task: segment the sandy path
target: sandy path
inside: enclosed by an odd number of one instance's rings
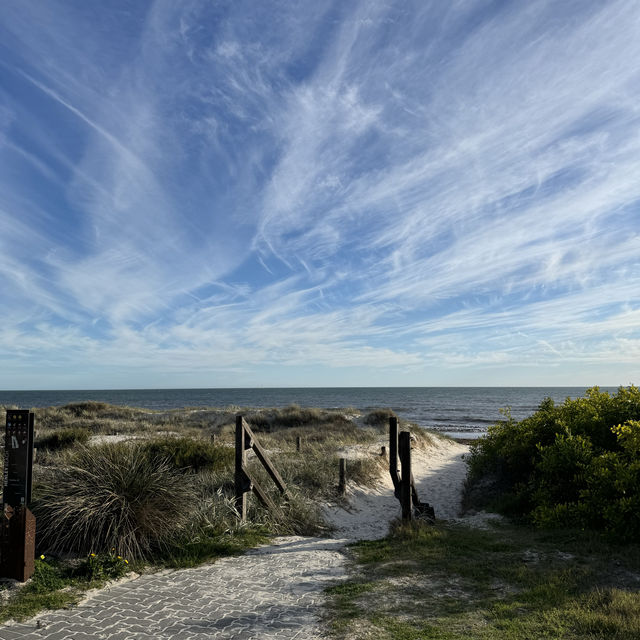
[[[463,485],[466,474],[466,465],[462,457],[470,450],[468,446],[444,439],[437,438],[433,447],[415,448],[412,452],[412,465],[414,478],[420,500],[433,505],[437,519],[453,519],[459,516]],[[335,528],[335,536],[340,538],[359,539],[373,539],[383,537],[388,533],[389,523],[400,515],[400,504],[393,494],[393,485],[389,474],[385,472],[377,488],[348,487],[347,496],[349,504],[347,508],[336,505],[329,505],[325,510],[327,519]],[[351,456],[362,455],[362,452],[347,450],[344,455]],[[375,445],[367,454],[372,455],[380,451],[380,445]]]

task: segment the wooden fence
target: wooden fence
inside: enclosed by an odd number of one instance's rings
[[[281,494],[288,495],[286,484],[242,416],[238,415],[236,419],[235,444],[235,487],[236,507],[242,521],[246,520],[247,500],[247,493],[252,490],[263,505],[273,512],[278,513],[279,509],[267,494],[247,468],[246,463],[247,450],[251,448],[272,479]]]
[[[411,434],[407,431],[398,432],[398,421],[396,417],[389,417],[389,470],[394,487],[394,493],[400,502],[402,510],[402,520],[410,521],[415,516],[432,522],[436,520],[434,510],[428,503],[420,501],[415,484],[412,471],[411,450]],[[398,465],[398,456],[400,460],[400,469]]]

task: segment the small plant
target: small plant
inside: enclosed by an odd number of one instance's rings
[[[67,583],[62,570],[57,562],[47,560],[44,555],[40,555],[40,557],[35,559],[34,564],[34,572],[26,588],[32,593],[45,593],[57,590],[63,588]]]
[[[128,560],[117,554],[115,548],[108,553],[89,554],[84,562],[78,569],[78,573],[85,576],[90,580],[115,580],[122,577],[131,570]]]
[[[63,406],[61,410],[65,411],[76,417],[93,417],[110,409],[112,407],[105,402],[88,401],[82,402],[70,403]]]

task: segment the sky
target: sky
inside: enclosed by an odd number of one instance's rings
[[[72,389],[297,386],[617,386],[640,382],[640,3],[623,0],[448,0],[335,0],[155,0],[0,0],[0,389]]]

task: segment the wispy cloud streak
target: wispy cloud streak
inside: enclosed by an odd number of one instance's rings
[[[81,386],[148,385],[297,384],[302,374],[308,384],[376,384],[563,383],[626,383],[638,378],[640,246],[640,70],[640,9],[628,2],[387,3],[178,3],[159,1],[88,8],[58,3],[9,5],[0,32],[0,202],[2,290],[11,301],[0,336],[3,352],[23,356],[24,370],[12,385]],[[64,372],[55,362],[96,370],[93,384]],[[53,381],[47,385],[34,373],[43,361]]]

